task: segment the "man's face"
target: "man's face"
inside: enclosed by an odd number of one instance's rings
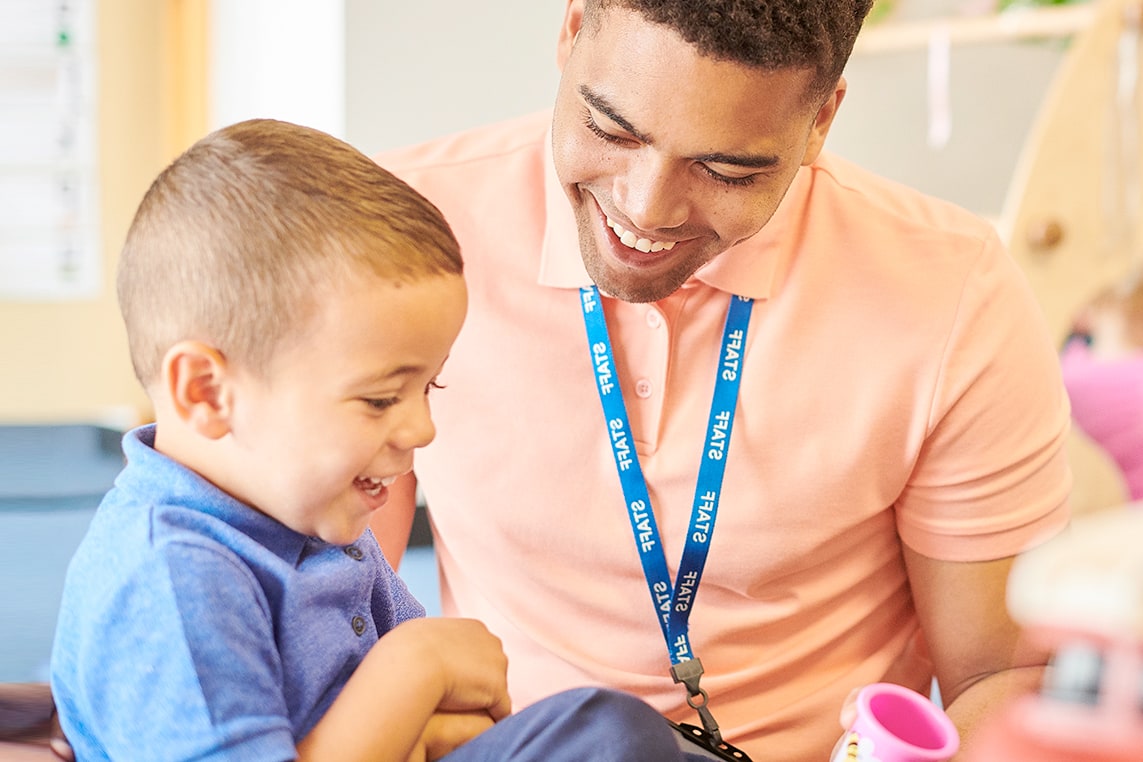
[[[595,11],[599,23],[579,29],[577,0],[571,0],[561,35],[561,56],[566,58],[554,112],[553,143],[556,170],[577,218],[581,251],[588,273],[604,292],[631,302],[655,301],[673,293],[702,266],[738,242],[755,234],[770,219],[800,167],[816,158],[845,87],[843,82],[820,109],[805,98],[812,73],[808,70],[765,71],[704,57],[668,27],[648,23],[637,14],[617,7]]]

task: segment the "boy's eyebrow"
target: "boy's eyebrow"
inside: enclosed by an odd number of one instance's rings
[[[423,367],[414,365],[403,365],[377,372],[365,374],[357,379],[357,385],[369,385],[387,382],[397,378],[406,377],[423,371]]]
[[[764,169],[776,166],[780,163],[780,157],[770,154],[728,154],[721,151],[690,157],[697,162],[737,166],[745,168]],[[650,136],[636,129],[629,121],[619,114],[618,110],[603,96],[595,92],[586,85],[580,85],[579,92],[586,102],[594,109],[605,115],[613,122],[639,141],[648,145],[653,145],[654,141]]]
[[[364,385],[387,382],[395,378],[405,377],[423,372],[427,366],[414,364],[406,364],[382,371],[378,372],[372,373],[359,379],[358,383]],[[443,370],[445,363],[448,359],[446,355],[445,360],[437,370],[435,375],[439,375]]]

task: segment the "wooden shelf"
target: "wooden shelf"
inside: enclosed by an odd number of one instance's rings
[[[854,50],[855,54],[875,54],[924,49],[936,35],[947,35],[951,45],[978,44],[1035,39],[1061,38],[1071,36],[1088,27],[1093,21],[1099,1],[1093,0],[1085,4],[1009,10],[989,15],[957,17],[953,16],[911,21],[894,21],[890,19],[863,29],[857,38]]]

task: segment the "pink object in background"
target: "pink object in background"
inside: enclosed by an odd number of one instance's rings
[[[952,757],[959,749],[959,737],[955,727],[946,714],[929,699],[913,690],[892,683],[875,683],[862,688],[857,695],[854,720],[835,752],[831,762],[944,762]]]
[[[1061,355],[1063,378],[1072,407],[1072,417],[1076,424],[1115,461],[1123,475],[1132,501],[1143,499],[1143,351],[1105,356],[1098,355],[1080,339],[1072,339],[1065,347]]]

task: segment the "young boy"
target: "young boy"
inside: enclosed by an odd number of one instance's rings
[[[629,696],[590,688],[563,693],[512,716],[500,641],[474,620],[428,618],[383,557],[366,523],[386,503],[389,484],[412,468],[413,451],[434,438],[428,398],[465,316],[466,292],[457,242],[436,208],[361,153],[321,132],[271,120],[253,120],[214,132],[189,149],[157,178],[137,210],[119,265],[118,292],[136,372],[153,402],[156,422],[125,435],[126,467],[101,505],[68,570],[52,659],[52,686],[64,730],[79,760],[299,759],[470,760],[682,759],[668,725],[653,710]]]

